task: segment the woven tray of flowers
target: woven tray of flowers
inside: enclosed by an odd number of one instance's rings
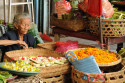
[[[82,59],[87,57],[93,55],[95,59],[98,64],[99,67],[106,67],[115,65],[120,63],[122,59],[120,55],[116,53],[106,50],[104,50],[96,48],[78,48],[80,49],[69,50],[73,52],[74,52],[78,59]]]
[[[18,60],[28,61],[26,62],[33,65],[41,69],[40,75],[42,76],[40,77],[51,77],[59,75],[66,74],[70,73],[71,66],[70,65],[63,54],[55,52],[50,50],[40,48],[37,48],[33,49],[19,50],[7,52],[4,57],[4,60],[8,59],[7,60],[7,61],[14,62]]]

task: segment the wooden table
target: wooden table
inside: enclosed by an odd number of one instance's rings
[[[91,34],[88,32],[84,31],[76,32],[63,29],[57,27],[53,27],[55,28],[52,28],[54,35],[54,41],[59,41],[60,39],[60,34],[66,35],[69,36],[76,37],[89,40],[95,41],[99,41],[102,39],[98,36],[95,36]],[[112,44],[116,44],[125,42],[125,36],[123,37],[114,37],[106,38],[108,37],[103,37],[103,42],[104,40],[103,44],[100,45],[102,49],[103,48],[110,50],[110,45]],[[123,47],[122,45],[121,47]],[[120,49],[119,47],[118,49]]]

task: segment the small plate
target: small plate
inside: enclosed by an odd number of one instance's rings
[[[10,69],[5,68],[1,66],[2,65],[6,64],[4,63],[6,62],[2,62],[0,63],[0,69],[7,71],[8,71],[13,74],[19,75],[23,75],[27,76],[34,75],[41,72],[40,70],[36,72],[30,72],[18,71]]]

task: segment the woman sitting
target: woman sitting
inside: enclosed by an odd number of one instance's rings
[[[2,53],[1,61],[3,61],[4,56],[5,52],[6,52],[10,51],[15,50],[25,49],[30,47],[34,47],[35,41],[34,37],[28,33],[27,34],[29,27],[30,29],[31,20],[30,16],[27,14],[18,14],[16,15],[15,16],[13,22],[13,24],[15,28],[15,30],[11,31],[9,31],[2,36],[0,38],[0,46]]]

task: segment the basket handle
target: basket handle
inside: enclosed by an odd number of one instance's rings
[[[71,51],[69,51],[66,53],[66,57],[71,64],[73,62],[68,58],[70,57],[76,60],[78,60],[77,56],[75,55],[76,54]],[[73,56],[71,56],[72,53]],[[76,58],[73,57],[74,55],[75,57]]]

